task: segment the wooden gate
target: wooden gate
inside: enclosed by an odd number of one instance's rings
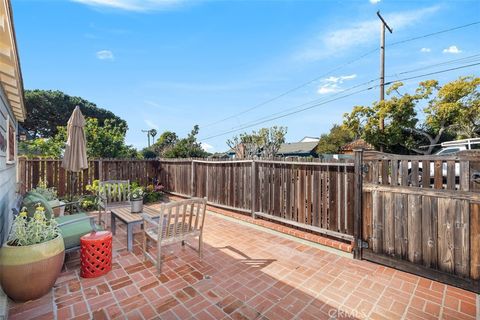
[[[364,172],[362,219],[362,233],[363,243],[362,258],[470,290],[478,293],[480,274],[480,151],[465,151],[454,156],[402,156],[369,151],[364,154]]]

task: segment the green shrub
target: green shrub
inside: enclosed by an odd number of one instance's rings
[[[58,199],[58,197],[57,190],[53,187],[49,188],[47,187],[47,183],[41,180],[40,180],[36,188],[32,189],[31,191],[35,192],[41,195],[48,201],[50,201]]]

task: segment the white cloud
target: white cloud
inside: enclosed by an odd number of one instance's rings
[[[101,50],[96,53],[97,58],[101,60],[114,60],[114,56],[112,52],[113,51],[107,50]]]
[[[71,0],[71,1],[84,4],[93,7],[102,8],[111,8],[121,10],[143,12],[170,9],[179,5],[185,2],[185,0]]]
[[[457,54],[462,52],[457,46],[453,45],[443,50],[443,53],[448,53]]]
[[[376,4],[380,2],[382,0],[369,0],[371,4]]]
[[[162,106],[159,104],[153,101],[149,100],[145,100],[144,103],[150,106],[157,108],[161,108]]]
[[[320,87],[317,92],[323,95],[323,94],[334,93],[340,91],[340,89],[338,85],[334,84],[325,84],[321,86]]]
[[[420,52],[426,53],[431,52],[431,49],[429,48],[424,47],[420,49]]]
[[[201,142],[201,145],[202,149],[206,151],[207,152],[213,152],[215,148],[211,145],[207,143],[203,142]]]
[[[372,19],[355,22],[344,28],[329,30],[323,30],[315,37],[307,42],[301,49],[297,51],[294,57],[298,60],[307,61],[315,61],[323,58],[341,53],[366,44],[372,44],[378,41],[379,31],[379,19]],[[423,19],[439,10],[439,5],[413,11],[403,11],[385,15],[386,20],[395,31],[404,29],[415,24]]]
[[[328,78],[323,79],[320,86],[317,91],[320,94],[325,94],[338,92],[342,90],[343,89],[339,86],[345,81],[352,80],[356,78],[358,76],[355,74],[351,74],[353,75],[349,75],[334,77],[336,76],[331,76]]]
[[[155,123],[149,119],[144,119],[145,124],[149,127],[153,129],[154,129],[158,130],[159,128],[159,126]]]

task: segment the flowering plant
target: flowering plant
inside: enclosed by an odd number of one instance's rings
[[[136,200],[143,200],[144,194],[143,188],[139,187],[135,187],[130,193],[129,196],[131,201]]]
[[[12,232],[9,238],[9,244],[16,246],[26,246],[46,242],[55,238],[60,234],[57,222],[54,218],[47,219],[45,215],[45,208],[38,202],[33,217],[29,217],[27,213],[27,209],[24,207],[18,216],[14,219]]]
[[[58,199],[57,191],[54,187],[48,188],[47,183],[40,179],[39,183],[38,183],[37,187],[31,190],[41,195],[48,201],[50,201]]]

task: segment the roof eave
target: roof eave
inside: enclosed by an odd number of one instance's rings
[[[3,88],[3,90],[13,113],[17,120],[23,122],[26,117],[26,110],[24,102],[24,94],[23,81],[16,40],[13,18],[13,13],[10,1],[8,0],[3,0],[1,6],[0,11],[3,26],[0,25],[0,46],[3,46],[0,51],[0,82]]]

